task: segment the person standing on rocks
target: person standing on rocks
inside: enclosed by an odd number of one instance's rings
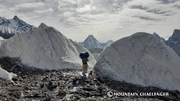
[[[84,77],[86,72],[87,73],[88,66],[87,61],[88,61],[89,53],[87,52],[83,53],[80,53],[80,56],[82,60],[83,65],[82,72],[82,73]]]

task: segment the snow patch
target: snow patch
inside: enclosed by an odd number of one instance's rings
[[[7,80],[12,80],[13,77],[17,77],[17,75],[15,74],[10,72],[10,73],[0,67],[0,78]]]

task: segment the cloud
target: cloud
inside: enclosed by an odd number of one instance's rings
[[[144,20],[150,20],[157,21],[161,19],[149,18],[151,17],[139,16],[133,16]]]
[[[179,16],[180,16],[180,0],[0,0],[0,15],[7,18],[11,18],[15,15],[19,15],[17,16],[28,23],[38,26],[42,22],[46,23],[46,24],[54,27],[64,34],[67,37],[79,42],[84,40],[89,34],[93,34],[99,41],[105,42],[110,39],[117,40],[121,38],[132,34],[139,31],[143,31],[151,33],[155,32],[159,34],[164,37],[172,34],[172,32],[175,28],[179,28],[180,22]]]
[[[27,11],[27,13],[35,11],[35,10],[40,8],[44,6],[44,4],[40,2],[36,3],[25,3],[17,5],[14,7],[14,10],[18,12],[26,13]]]
[[[178,1],[179,0],[157,0],[164,4],[174,3]]]
[[[45,5],[44,3],[40,2],[35,2],[31,3],[25,3],[17,5],[16,8],[39,8]]]
[[[80,13],[84,13],[92,10],[91,7],[91,5],[86,5],[83,7],[79,8],[78,7],[76,11]]]
[[[96,10],[96,8],[97,7],[93,6],[94,1],[92,0],[88,1],[90,2],[86,2],[85,1],[86,5],[80,6],[75,10],[79,13],[84,13],[89,12],[93,10]],[[83,5],[80,3],[79,3],[79,4]]]
[[[49,13],[54,11],[52,10],[54,9],[50,8],[46,10],[35,10],[35,12],[40,14],[41,13],[48,13],[49,15]]]
[[[163,4],[159,1],[155,0],[148,1],[140,0],[133,0],[124,4],[123,7],[120,8],[123,10],[119,10],[119,19],[116,18],[115,20],[119,21],[119,29],[117,27],[113,27],[117,30],[112,32],[117,33],[119,32],[119,34],[114,34],[117,38],[113,38],[118,40],[118,36],[121,37],[126,36],[139,31],[143,31],[151,33],[156,32],[160,34],[162,36],[166,36],[172,34],[173,29],[178,28],[179,28],[177,22],[175,22],[180,20],[176,17],[179,15],[179,10],[173,6],[178,3],[177,2],[175,3]]]
[[[70,12],[64,12],[63,15],[64,17],[68,17],[72,16],[72,13]]]

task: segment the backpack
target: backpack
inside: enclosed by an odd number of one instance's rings
[[[84,54],[85,53],[80,53],[79,55],[81,59],[83,58]]]
[[[87,52],[84,53],[84,54],[87,59],[89,57],[89,53]]]
[[[79,55],[82,60],[83,57],[88,58],[89,57],[89,53],[87,52],[83,53],[80,53]]]

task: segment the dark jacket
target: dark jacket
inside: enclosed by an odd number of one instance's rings
[[[87,64],[88,59],[84,57],[83,59],[82,57],[82,62],[83,64]]]

